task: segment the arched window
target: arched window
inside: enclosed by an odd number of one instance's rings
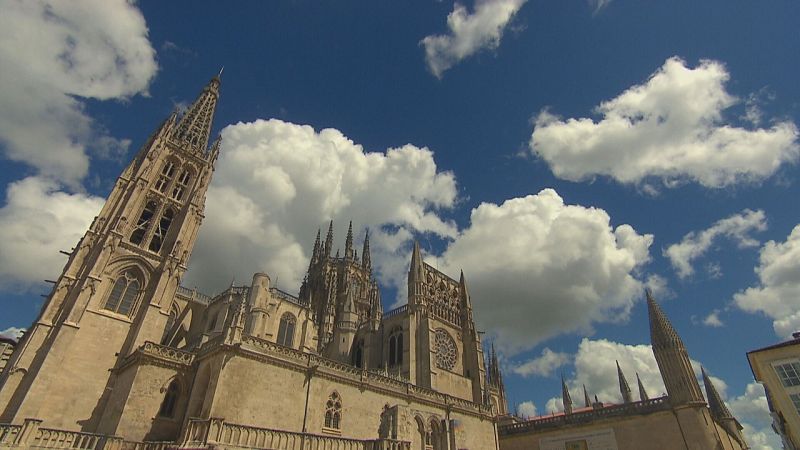
[[[326,404],[325,420],[324,424],[325,428],[340,430],[340,427],[342,408],[340,396],[337,392],[333,392],[330,396]]]
[[[440,450],[442,447],[441,443],[442,435],[437,419],[431,419],[430,424],[430,430],[428,436],[430,436],[429,444],[427,448],[435,450]]]
[[[359,340],[354,347],[352,355],[352,365],[358,368],[363,368],[364,364],[363,363],[363,358],[364,344],[363,340]]]
[[[191,174],[189,170],[184,170],[177,179],[173,188],[172,193],[172,197],[176,200],[180,201],[184,193],[187,189],[191,178]]]
[[[403,336],[402,329],[398,327],[393,330],[389,339],[389,352],[388,365],[391,367],[401,365],[403,360]]]
[[[161,172],[157,181],[155,185],[156,190],[162,193],[165,191],[169,183],[175,172],[175,165],[172,161],[167,161],[162,168]]]
[[[137,222],[135,228],[130,237],[130,242],[136,245],[141,244],[153,218],[157,209],[157,205],[155,201],[148,201]]]
[[[115,282],[105,304],[104,309],[117,313],[129,316],[133,308],[141,286],[139,279],[130,271],[125,271]]]
[[[296,322],[295,316],[288,312],[282,315],[279,326],[277,344],[289,347],[293,347],[293,338]]]
[[[156,253],[160,250],[174,216],[174,212],[170,207],[164,211],[154,232],[148,249]]]
[[[173,379],[167,388],[165,396],[161,404],[158,414],[158,416],[163,417],[170,418],[174,417],[175,409],[180,392],[180,387],[177,380]]]

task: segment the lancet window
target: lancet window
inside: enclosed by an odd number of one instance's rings
[[[141,287],[141,281],[130,271],[126,271],[116,280],[103,308],[103,309],[123,315],[130,316]]]
[[[340,396],[337,392],[333,392],[330,396],[326,404],[326,408],[324,426],[329,429],[340,430],[342,409],[342,404]]]
[[[279,325],[277,344],[288,347],[293,347],[293,339],[296,323],[295,317],[291,313],[287,312],[282,315]]]
[[[155,188],[158,192],[164,193],[167,187],[175,172],[175,164],[171,161],[166,161],[160,173],[158,180],[156,181]]]
[[[154,231],[153,236],[150,242],[149,249],[154,252],[158,252],[160,250],[167,233],[174,217],[174,213],[171,208],[167,208],[162,214],[157,226]]]
[[[136,224],[136,226],[130,237],[131,244],[140,245],[143,240],[157,209],[157,203],[154,201],[148,201],[145,206]]]
[[[188,170],[184,170],[176,180],[175,184],[172,191],[172,198],[179,201],[182,199],[184,193],[188,188],[189,182],[191,178],[191,172]]]
[[[394,329],[390,335],[388,345],[389,349],[388,360],[388,365],[391,367],[401,365],[403,360],[403,336],[402,329],[398,327]]]
[[[359,340],[354,347],[352,354],[352,365],[358,368],[363,368],[364,366],[363,358],[364,350],[364,344],[363,340]]]

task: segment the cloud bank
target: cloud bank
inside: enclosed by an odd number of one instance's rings
[[[726,121],[725,111],[740,101],[725,89],[730,76],[722,62],[702,60],[697,67],[691,68],[681,59],[672,56],[644,83],[630,87],[617,97],[601,103],[594,111],[601,117],[596,121],[591,118],[571,118],[564,120],[545,109],[538,114],[530,142],[530,152],[546,162],[557,177],[572,181],[587,181],[599,176],[606,176],[620,183],[637,185],[653,178],[668,188],[690,180],[708,188],[719,188],[742,182],[760,181],[775,173],[782,164],[796,161],[800,150],[797,127],[793,122],[776,120],[769,128],[741,127]]]
[[[511,353],[531,348],[541,341],[560,334],[577,332],[590,333],[593,323],[625,320],[634,302],[643,294],[643,283],[638,273],[644,264],[649,261],[649,249],[653,239],[652,235],[637,233],[629,224],[612,227],[609,215],[602,209],[566,204],[554,189],[545,189],[535,195],[511,199],[500,204],[484,203],[472,210],[469,226],[462,230],[440,258],[440,265],[449,275],[464,270],[480,326],[497,333],[498,344]]]

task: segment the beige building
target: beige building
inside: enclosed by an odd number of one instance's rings
[[[7,364],[16,345],[16,341],[10,338],[0,336],[0,374]]]
[[[464,276],[454,279],[423,262],[419,247],[415,245],[408,275],[408,305],[384,313],[371,265],[368,234],[359,255],[354,246],[352,226],[346,237],[344,255],[331,255],[334,239],[331,226],[324,241],[318,232],[305,282],[296,296],[274,288],[267,274],[255,273],[249,286],[231,286],[213,297],[180,286],[203,216],[206,193],[220,149],[220,140],[207,145],[221,82],[215,76],[183,116],[171,115],[153,134],[119,178],[101,211],[74,250],[35,322],[23,338],[0,377],[0,446],[75,446],[77,442],[93,442],[91,449],[133,446],[135,442],[171,442],[160,446],[285,449],[418,449],[423,450],[498,449],[496,421],[507,409],[496,356],[486,365]]]
[[[770,411],[773,418],[773,429],[781,436],[783,443],[783,448],[787,450],[795,450],[800,448],[800,333],[794,333],[792,340],[748,352],[747,356],[755,379],[764,386]]]
[[[563,413],[504,424],[499,427],[500,444],[501,450],[587,450],[592,449],[615,450],[737,450],[749,448],[741,433],[741,426],[731,414],[707,374],[702,373],[708,402],[705,401],[682,341],[659,306],[648,292],[647,296],[652,348],[667,391],[666,397],[650,398],[638,378],[639,400],[635,402],[623,370],[617,365],[622,404],[607,405],[595,400],[591,401],[584,387],[584,407],[575,407],[566,384],[562,381]]]

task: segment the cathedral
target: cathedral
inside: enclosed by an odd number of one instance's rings
[[[331,255],[335,239],[331,222],[324,240],[318,232],[305,278],[297,296],[272,287],[269,274],[255,273],[249,285],[234,285],[213,297],[181,286],[204,214],[206,194],[220,151],[220,138],[208,143],[221,82],[215,76],[183,115],[173,114],[154,132],[118,178],[101,211],[70,254],[41,311],[16,348],[0,377],[0,447],[119,448],[216,448],[390,450],[499,449],[497,422],[509,416],[497,356],[484,354],[463,272],[457,280],[425,263],[416,244],[409,264],[407,305],[384,313],[371,262],[368,233],[358,254],[350,224],[342,254]]]

